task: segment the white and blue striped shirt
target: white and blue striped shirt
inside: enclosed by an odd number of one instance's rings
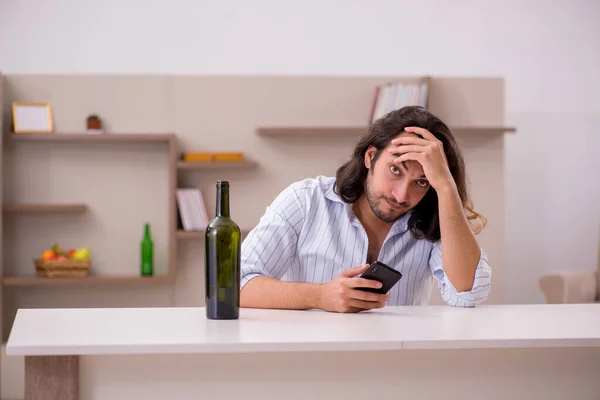
[[[348,268],[366,264],[368,244],[368,238],[366,232],[352,210],[352,205],[343,202],[333,189],[335,178],[321,176],[293,183],[280,193],[266,210],[259,223],[248,235],[242,244],[241,265],[241,288],[251,279],[258,276],[266,276],[285,281],[316,283],[326,283]],[[449,305],[460,307],[473,307],[486,299],[490,292],[491,270],[486,255],[482,249],[475,276],[474,285],[470,291],[458,292],[447,278],[443,268],[440,241],[433,243],[424,239],[416,239],[407,227],[409,213],[394,222],[382,246],[378,260],[402,272],[403,277],[390,291],[389,305],[426,305],[429,299],[434,277],[445,302]]]

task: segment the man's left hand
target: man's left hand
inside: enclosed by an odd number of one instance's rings
[[[406,127],[404,131],[416,134],[421,136],[422,138],[411,136],[403,136],[392,140],[391,145],[388,151],[393,154],[401,154],[393,162],[398,163],[410,160],[419,162],[422,166],[426,177],[432,187],[437,191],[450,187],[454,185],[454,181],[449,169],[442,142],[426,129],[418,127]]]

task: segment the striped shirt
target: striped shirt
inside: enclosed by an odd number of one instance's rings
[[[335,178],[319,176],[291,184],[278,195],[261,218],[258,224],[248,235],[242,244],[241,265],[241,288],[253,277],[266,276],[285,281],[316,283],[327,283],[347,268],[366,264],[368,244],[368,238],[365,230],[352,210],[351,204],[344,203],[334,191]],[[469,291],[457,292],[445,274],[442,262],[440,241],[433,243],[424,239],[416,239],[408,228],[409,212],[394,222],[381,248],[378,260],[400,271],[404,277],[389,291],[390,299],[387,305],[424,305],[428,303],[434,281],[436,282],[444,300],[449,306],[472,307],[486,299],[490,291],[491,269],[483,249],[476,270],[473,288]]]

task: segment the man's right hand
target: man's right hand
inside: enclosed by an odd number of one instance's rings
[[[365,264],[367,265],[354,267],[344,271],[331,281],[322,285],[319,300],[319,308],[329,311],[336,312],[356,312],[378,308],[383,308],[389,299],[389,295],[385,294],[380,294],[354,289],[358,287],[371,288],[380,288],[381,284],[377,281],[356,277],[369,268],[369,264]]]

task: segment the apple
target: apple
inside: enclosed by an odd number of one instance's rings
[[[73,258],[79,260],[85,260],[89,259],[90,255],[90,250],[87,248],[80,248],[76,249],[73,255]]]

